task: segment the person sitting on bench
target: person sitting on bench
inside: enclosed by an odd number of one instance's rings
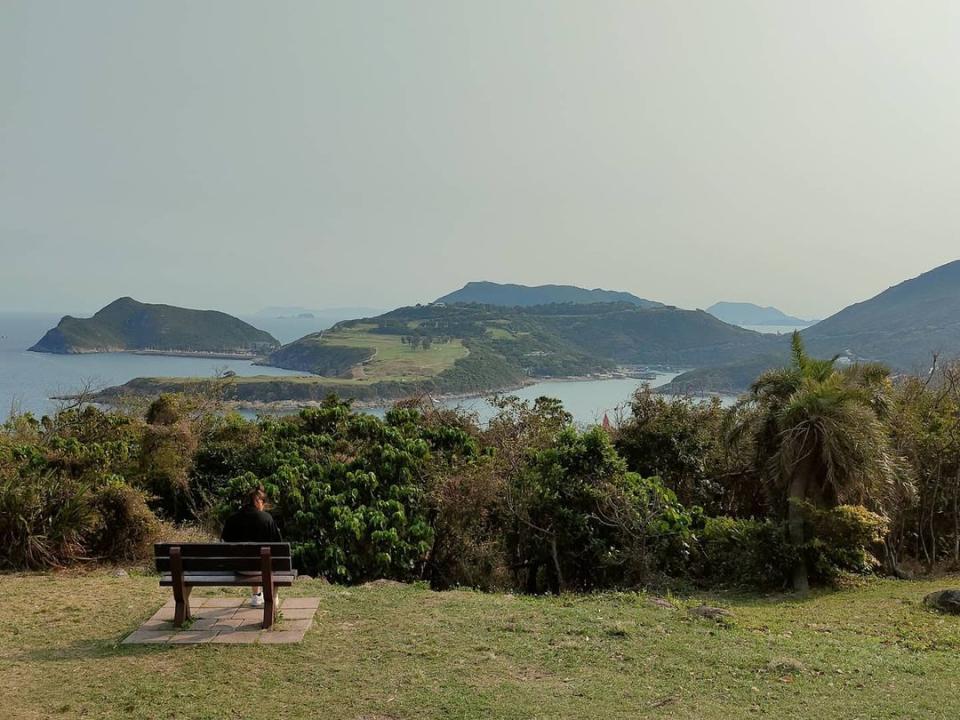
[[[251,490],[248,494],[243,508],[228,518],[224,526],[220,539],[225,542],[280,542],[282,538],[273,517],[265,510],[267,495],[262,485]],[[251,607],[260,607],[264,606],[264,601],[261,586],[253,586],[250,603]]]

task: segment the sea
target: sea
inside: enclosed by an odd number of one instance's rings
[[[121,353],[62,355],[28,352],[28,348],[38,341],[46,331],[56,325],[63,314],[37,313],[0,313],[0,421],[13,413],[31,412],[39,416],[54,412],[60,403],[53,398],[74,393],[82,389],[99,389],[124,383],[136,377],[172,376],[177,377],[213,377],[227,369],[240,376],[272,375],[277,376],[297,376],[303,372],[256,366],[249,360],[175,357]],[[652,379],[622,378],[538,382],[511,392],[522,399],[533,400],[544,395],[559,399],[577,423],[583,425],[599,423],[606,414],[612,422],[622,414],[633,393],[645,383],[653,387],[668,383],[678,372],[656,372]],[[330,326],[330,318],[278,318],[259,316],[239,316],[246,321],[272,334],[284,343]],[[481,422],[489,420],[496,411],[485,398],[459,398],[440,400],[445,407],[459,407],[475,413]],[[366,408],[373,414],[382,415],[386,408]]]

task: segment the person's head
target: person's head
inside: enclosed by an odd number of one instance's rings
[[[261,512],[266,505],[267,497],[265,490],[261,484],[248,492],[246,499],[246,505]]]

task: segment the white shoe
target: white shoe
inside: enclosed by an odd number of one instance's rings
[[[263,607],[264,603],[263,593],[257,593],[259,594],[252,595],[250,601],[250,607]]]

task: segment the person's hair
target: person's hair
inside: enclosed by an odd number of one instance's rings
[[[253,507],[257,501],[261,501],[265,503],[267,500],[267,495],[263,485],[258,485],[247,492],[245,499],[245,505],[248,507]]]

